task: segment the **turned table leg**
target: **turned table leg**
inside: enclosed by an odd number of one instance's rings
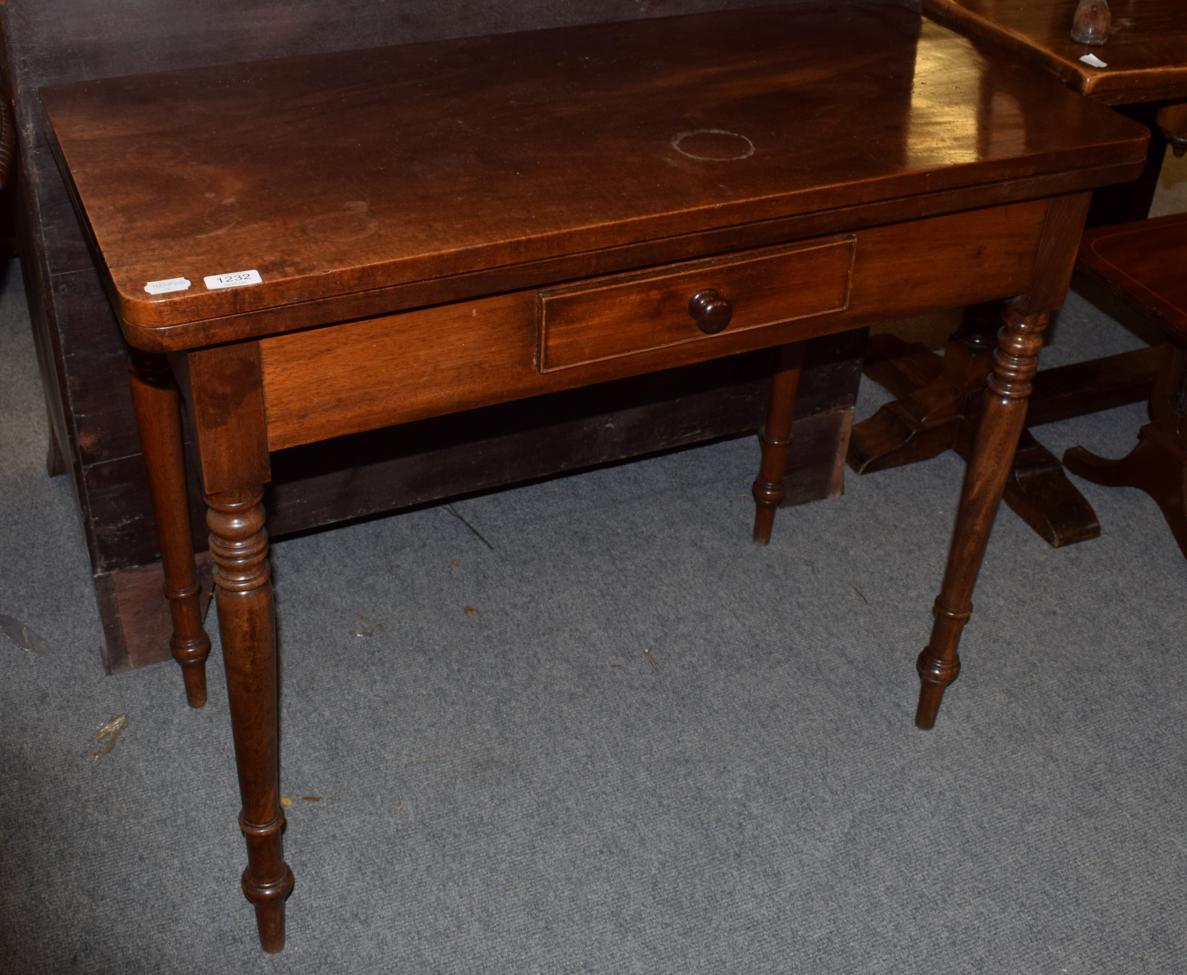
[[[215,565],[216,598],[242,804],[239,822],[247,843],[248,865],[242,877],[242,889],[255,908],[261,946],[268,952],[280,951],[284,944],[284,903],[293,886],[293,876],[283,857],[281,832],[286,821],[279,803],[278,677],[273,602],[261,486],[250,486],[239,492],[207,496],[210,547]]]
[[[922,681],[915,724],[922,729],[932,729],[946,687],[955,680],[961,670],[957,646],[972,609],[971,597],[1025,418],[1027,403],[1048,318],[1046,314],[1025,314],[1008,305],[1005,312],[972,457],[967,468],[942,587],[933,611],[935,618],[930,641],[918,657],[917,670]]]
[[[187,353],[181,374],[191,406],[201,462],[214,574],[216,602],[241,799],[239,824],[247,843],[248,865],[242,876],[242,890],[255,909],[259,938],[264,951],[281,951],[285,938],[285,900],[293,888],[293,874],[283,858],[282,837],[285,821],[279,802],[279,678],[269,548],[262,497],[270,472],[259,347],[253,342]]]
[[[794,411],[804,353],[804,343],[795,343],[777,348],[775,369],[771,384],[766,422],[759,434],[762,456],[759,474],[752,487],[752,492],[756,505],[753,535],[755,541],[761,544],[769,543],[778,506],[783,499],[786,459],[790,441]]]
[[[130,380],[134,406],[147,472],[165,578],[165,594],[169,602],[172,626],[171,653],[181,667],[187,700],[191,707],[202,708],[207,698],[205,664],[212,644],[203,627],[198,577],[195,564],[188,503],[179,394],[165,358],[134,351],[130,361]]]

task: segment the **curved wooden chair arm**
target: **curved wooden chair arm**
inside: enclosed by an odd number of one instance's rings
[[[1157,115],[1157,123],[1164,132],[1168,142],[1177,157],[1182,157],[1187,151],[1187,101],[1162,108]]]

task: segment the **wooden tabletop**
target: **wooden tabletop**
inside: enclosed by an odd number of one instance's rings
[[[1092,47],[1074,42],[1069,35],[1077,0],[922,0],[926,15],[976,40],[998,46],[1045,69],[1076,90],[1105,103],[1115,105],[1187,99],[1187,4],[1182,0],[1112,0],[1112,32],[1106,44]],[[1085,54],[1094,54],[1108,66],[1095,68],[1079,60]]]
[[[177,326],[413,282],[916,194],[1135,162],[1144,157],[1143,130],[1010,59],[990,60],[963,38],[896,4],[807,2],[788,6],[505,35],[89,82],[43,92],[58,153],[83,204],[130,341],[150,330],[170,329],[174,348],[186,345]],[[206,277],[258,271],[259,283],[211,290]],[[188,280],[188,289],[146,294],[149,282]]]

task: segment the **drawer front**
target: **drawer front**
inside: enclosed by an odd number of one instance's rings
[[[769,249],[745,255],[699,261],[666,267],[662,271],[631,274],[593,284],[582,284],[540,291],[537,298],[540,372],[550,372],[689,343],[711,343],[739,332],[778,325],[800,319],[842,311],[848,306],[857,239],[850,236],[811,244]]]

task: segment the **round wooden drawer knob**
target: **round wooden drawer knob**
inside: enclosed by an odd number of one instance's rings
[[[715,334],[725,329],[732,319],[732,304],[713,289],[705,289],[693,295],[688,304],[689,313],[696,321],[701,330],[707,334]]]

